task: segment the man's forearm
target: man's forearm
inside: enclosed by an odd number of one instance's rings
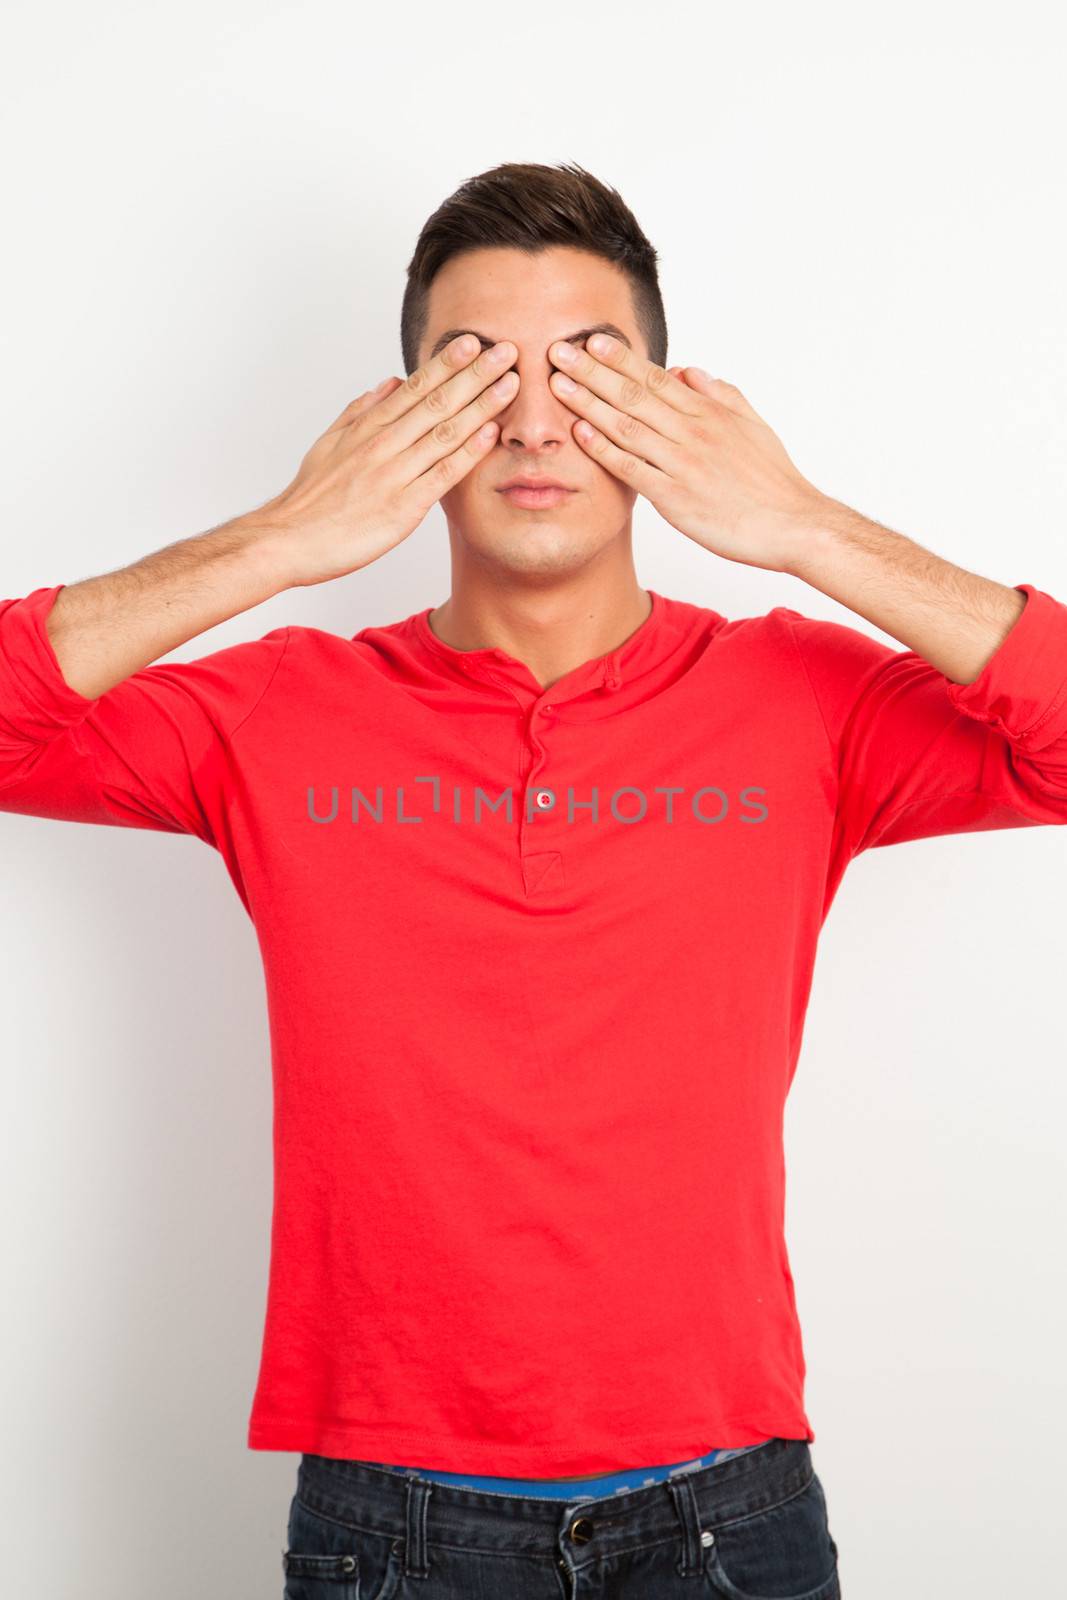
[[[94,699],[145,666],[203,632],[281,592],[292,584],[285,561],[286,547],[280,533],[254,521],[254,515],[238,517],[207,532],[178,541],[122,569],[73,583],[62,588],[46,619],[47,632],[65,681],[77,692]]]
[[[866,518],[840,502],[826,498],[808,523],[796,530],[795,553],[786,570],[853,610],[918,654],[955,683],[966,684],[975,680],[1009,633],[1027,603],[1021,591],[977,575],[933,554],[912,540]]]

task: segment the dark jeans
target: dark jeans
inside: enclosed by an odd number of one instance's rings
[[[840,1600],[836,1545],[830,1534],[825,1496],[806,1440],[774,1439],[760,1449],[626,1493],[580,1503],[468,1490],[319,1455],[302,1455],[288,1524],[284,1600]]]

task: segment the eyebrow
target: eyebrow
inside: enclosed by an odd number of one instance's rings
[[[564,336],[565,342],[574,343],[587,338],[595,333],[602,332],[616,337],[628,347],[632,348],[631,340],[618,326],[610,322],[599,322]],[[464,333],[472,333],[487,346],[491,347],[500,341],[495,340],[477,330],[457,327],[448,330],[440,335],[430,351],[428,359],[435,357],[444,347]],[[552,343],[559,342],[553,339]]]

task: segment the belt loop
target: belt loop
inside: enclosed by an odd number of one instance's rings
[[[682,1554],[677,1568],[682,1577],[699,1577],[703,1575],[701,1531],[699,1511],[691,1475],[682,1473],[666,1480],[682,1530]]]
[[[428,1499],[433,1486],[432,1481],[413,1474],[406,1477],[407,1493],[404,1560],[405,1576],[424,1578],[429,1576],[429,1566],[427,1558],[426,1524]]]

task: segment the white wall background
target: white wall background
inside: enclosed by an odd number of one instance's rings
[[[740,385],[818,486],[974,571],[1067,597],[1067,428],[1064,34],[1053,7],[657,4],[375,7],[254,0],[8,6],[0,37],[5,248],[0,252],[2,595],[107,571],[258,504],[287,484],[305,450],[352,396],[401,367],[398,326],[404,270],[422,220],[465,177],[503,160],[579,161],[620,188],[660,252],[674,363],[698,363]],[[193,839],[8,816],[2,818],[0,1345],[5,1590],[69,1600],[280,1595],[280,1554],[298,1457],[245,1448],[264,1306],[271,1198],[269,1041],[255,936],[215,855]],[[848,1600],[1052,1593],[1063,1576],[1065,1023],[1063,1003],[1067,834],[1028,829],[910,843],[854,862],[827,923],[788,1122],[790,1246],[808,1355],[808,1403]],[[348,580],[282,595],[175,651],[184,660],[291,621],[351,633],[446,598],[449,555],[439,508],[398,550]],[[803,582],[710,557],[639,503],[636,549],[643,583],[739,616],[781,604],[877,631]]]

